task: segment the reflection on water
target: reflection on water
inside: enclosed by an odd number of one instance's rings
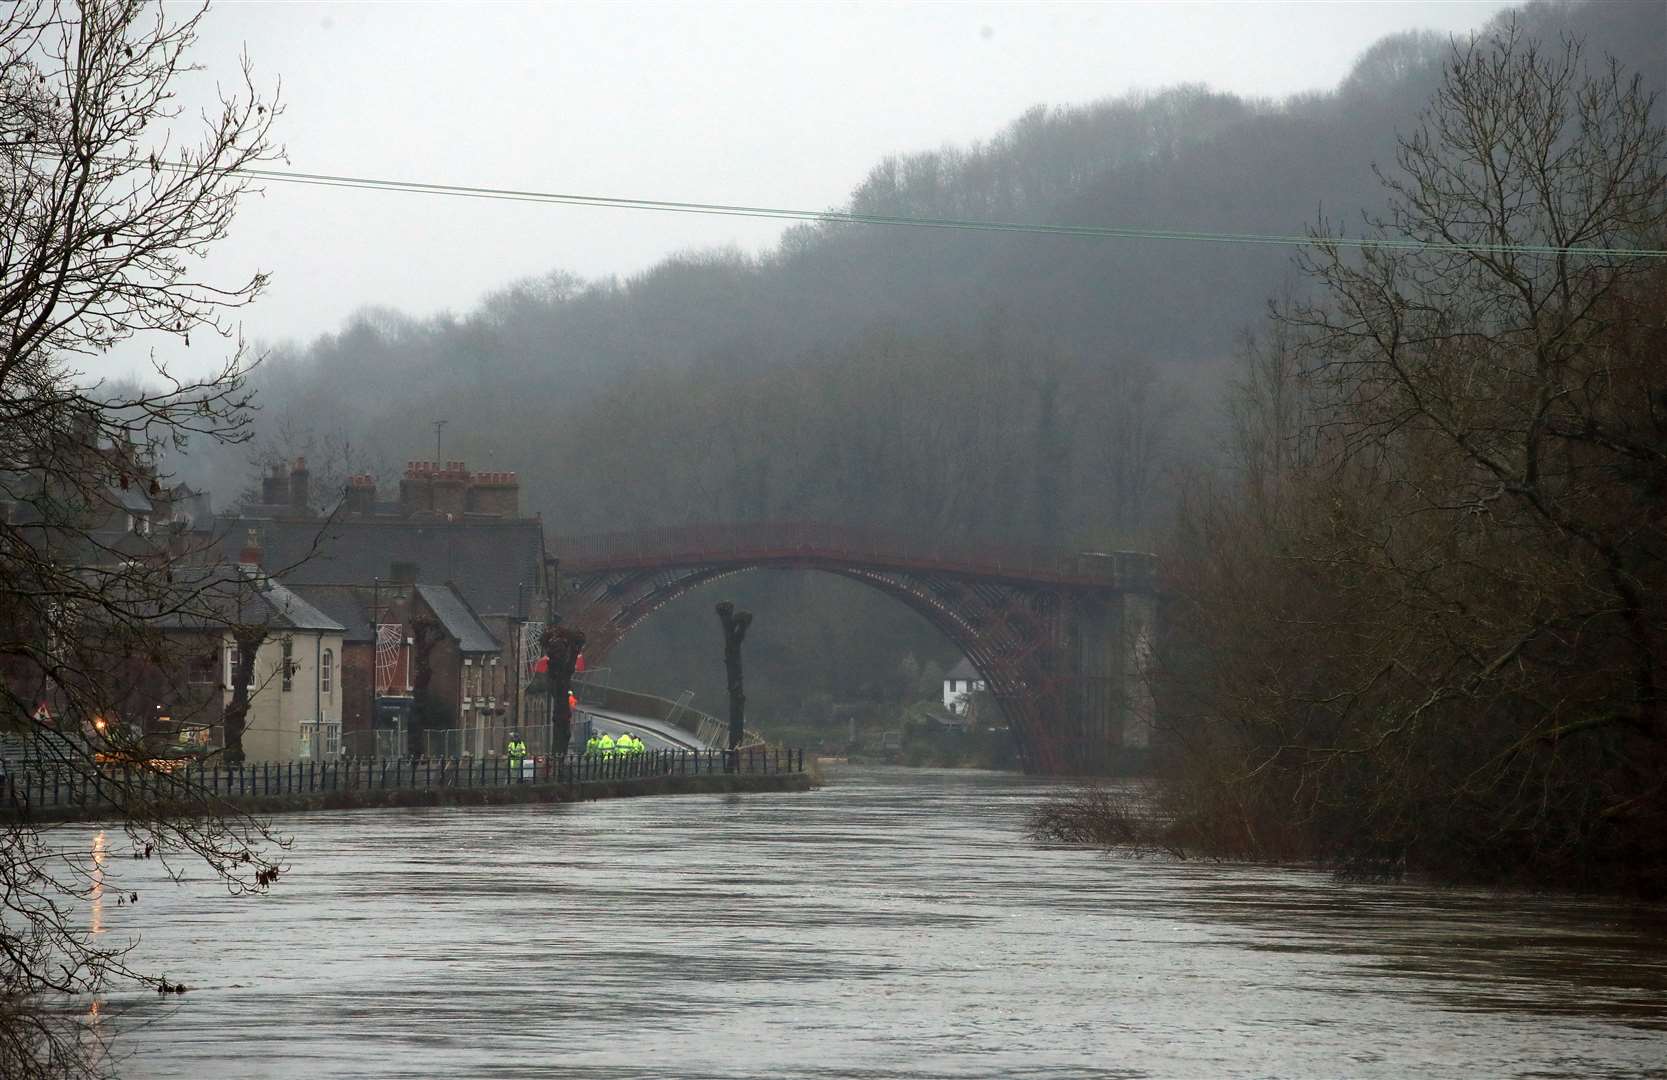
[[[203,875],[102,915],[116,935],[143,935],[134,962],[194,987],[183,999],[132,992],[110,1000],[127,1077],[422,1077],[443,1076],[716,1077],[1563,1076],[1667,1076],[1667,921],[1616,903],[1337,884],[1322,875],[1034,848],[1022,835],[1023,814],[1045,787],[1026,778],[966,773],[846,769],[814,794],[634,799],[574,805],[320,813],[282,819],[296,839],[290,871],[270,897],[230,898]],[[153,863],[136,862],[122,877],[161,877]]]
[[[94,835],[92,843],[91,886],[88,892],[90,919],[90,934],[97,935],[104,933],[105,929],[103,914],[104,904],[104,878],[105,864],[108,858],[106,833],[101,829]]]

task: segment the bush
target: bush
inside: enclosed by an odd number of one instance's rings
[[[1101,784],[1085,784],[1045,800],[1032,810],[1028,819],[1028,831],[1033,838],[1048,842],[1116,847],[1140,851],[1161,850],[1178,855],[1182,854],[1171,842],[1166,824],[1155,814],[1150,794],[1146,789],[1124,785],[1114,787]]]

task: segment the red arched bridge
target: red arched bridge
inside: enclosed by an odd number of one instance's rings
[[[923,615],[959,647],[977,668],[1010,722],[1027,770],[1056,774],[1119,771],[1138,766],[1149,744],[1154,710],[1146,674],[1156,630],[1154,558],[1145,553],[1073,553],[1055,550],[974,545],[820,524],[765,524],[689,526],[558,540],[554,543],[564,621],[585,631],[587,657],[594,666],[644,618],[685,593],[723,577],[757,569],[821,570],[870,585]]]

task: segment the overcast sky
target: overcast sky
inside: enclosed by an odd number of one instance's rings
[[[1360,52],[1385,33],[1417,27],[1464,34],[1506,5],[1497,2],[1125,3],[344,3],[223,0],[209,13],[197,56],[210,72],[230,72],[244,47],[265,83],[281,80],[285,109],[277,133],[297,171],[588,194],[817,209],[839,206],[882,156],[986,139],[1032,104],[1070,104],[1188,81],[1262,97],[1336,85]],[[734,245],[753,252],[770,246],[783,226],[766,221],[497,202],[271,183],[247,204],[210,265],[225,275],[260,268],[273,274],[271,290],[243,316],[246,335],[257,342],[305,341],[339,328],[356,308],[385,305],[418,316],[470,310],[483,295],[517,278],[563,268],[586,277],[633,274],[680,250]],[[117,369],[133,369],[144,354],[132,348],[112,358]]]

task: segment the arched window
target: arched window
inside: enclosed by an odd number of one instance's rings
[[[325,650],[322,655],[320,666],[320,689],[322,693],[331,693],[333,684],[333,650]]]

